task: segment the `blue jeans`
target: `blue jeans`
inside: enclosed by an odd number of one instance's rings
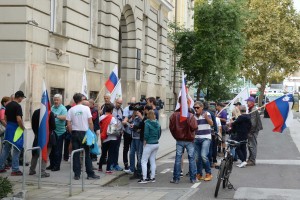
[[[2,152],[0,156],[0,170],[3,170],[5,167],[5,162],[7,158],[10,153],[12,147],[13,147],[12,164],[12,172],[16,172],[19,171],[19,160],[20,152],[18,149],[8,142],[4,142]]]
[[[133,172],[135,172],[135,154],[137,157],[137,171],[136,171],[138,175],[140,175],[142,174],[141,161],[143,150],[143,144],[141,140],[139,139],[132,139],[130,150],[130,170]]]
[[[211,140],[209,139],[200,139],[196,138],[195,141],[195,149],[197,153],[197,174],[200,174],[202,177],[203,163],[205,167],[205,172],[211,174],[211,170],[210,163],[208,158],[208,154],[209,154]]]
[[[196,180],[196,165],[194,157],[195,149],[194,151],[194,146],[193,142],[183,141],[177,141],[176,144],[176,152],[174,168],[173,176],[173,180],[180,180],[181,167],[181,163],[182,155],[184,151],[185,148],[187,151],[189,162],[190,181]]]

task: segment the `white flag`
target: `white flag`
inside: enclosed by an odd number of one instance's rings
[[[188,103],[189,108],[193,108],[194,104],[194,100],[193,99],[190,95],[191,94],[187,93]],[[180,96],[181,98],[181,90],[180,90],[178,95],[177,102],[175,110],[178,110],[180,107],[179,101],[178,103]]]
[[[87,83],[86,75],[86,71],[85,68],[84,68],[82,80],[82,87],[81,94],[82,94],[88,99]]]
[[[240,104],[246,106],[248,112],[248,108],[247,104],[246,99],[248,99],[249,95],[248,88],[246,87],[232,100],[231,100],[229,108],[230,113],[229,113],[231,117],[232,111],[233,110],[235,105],[233,105],[234,103],[238,102],[242,103]]]
[[[122,89],[121,84],[121,80],[120,78],[117,84],[111,94],[111,102],[114,103],[117,98],[122,98]]]

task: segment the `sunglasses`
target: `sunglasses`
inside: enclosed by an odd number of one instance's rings
[[[192,107],[195,109],[200,109],[200,107]]]

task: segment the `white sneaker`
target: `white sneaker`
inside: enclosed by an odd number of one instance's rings
[[[246,167],[247,163],[248,162],[243,162],[237,167],[242,168]]]
[[[128,170],[124,169],[124,172],[128,174],[132,174],[131,175],[135,172],[132,172],[129,168]]]

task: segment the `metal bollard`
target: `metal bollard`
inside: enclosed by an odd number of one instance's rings
[[[26,176],[25,169],[26,157],[26,153],[27,151],[38,150],[39,152],[39,163],[38,178],[38,189],[42,188],[41,187],[41,183],[40,185],[41,179],[41,161],[42,163],[41,158],[41,149],[38,145],[38,147],[34,147],[29,149],[26,149],[23,153],[23,170],[22,185],[22,190],[25,190],[25,180]]]
[[[82,169],[82,175],[81,173],[82,179],[82,191],[84,191],[84,177],[83,179],[84,175],[85,161],[85,151],[82,147],[81,149],[73,150],[71,154],[70,161],[70,181],[69,196],[72,196],[72,179],[73,163],[73,157],[74,153],[81,152],[82,150],[83,154],[83,158]]]

